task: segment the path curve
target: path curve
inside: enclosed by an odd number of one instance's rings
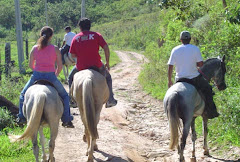
[[[122,61],[110,70],[113,80],[113,87],[116,99],[118,99],[118,105],[110,109],[103,108],[100,121],[98,125],[99,137],[97,141],[98,147],[100,151],[94,153],[95,161],[126,162],[129,161],[139,162],[156,161],[174,162],[179,160],[176,151],[171,151],[168,149],[169,139],[169,134],[166,116],[161,102],[151,97],[142,91],[142,89],[138,82],[138,77],[143,64],[148,61],[143,55],[133,52],[116,51],[116,52]],[[83,142],[82,138],[83,134],[83,125],[80,118],[78,109],[71,108],[71,113],[74,114],[74,129],[59,127],[59,133],[56,141],[55,154],[56,162],[83,162],[88,159],[85,155],[87,148],[87,144]],[[234,159],[231,155],[240,155],[240,148],[235,148],[226,155],[220,156],[214,156],[214,158],[209,158],[202,155],[202,137],[195,142],[197,146],[196,151],[197,161],[224,161]],[[191,143],[188,137],[188,141],[185,152],[185,158],[188,162],[191,154]],[[209,153],[213,153],[211,149]]]

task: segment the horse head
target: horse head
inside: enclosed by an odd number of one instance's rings
[[[202,71],[207,75],[209,79],[213,79],[214,82],[218,89],[219,90],[225,90],[227,86],[226,87],[225,80],[226,67],[225,64],[225,54],[221,59],[218,55],[218,58],[213,58],[209,59],[204,62],[204,66],[202,67]]]

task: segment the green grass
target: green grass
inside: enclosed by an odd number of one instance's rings
[[[20,161],[34,162],[35,160],[32,149],[32,143],[31,141],[24,143],[26,142],[21,142],[11,143],[8,137],[8,133],[16,135],[21,135],[25,129],[25,128],[15,127],[13,128],[7,128],[1,131],[0,137],[0,141],[1,145],[0,146],[0,161],[5,162],[22,162]],[[50,132],[49,128],[44,128],[44,134],[47,139],[51,138],[50,137]],[[41,156],[41,148],[40,146],[39,153],[39,159]],[[46,148],[46,143],[45,146]]]

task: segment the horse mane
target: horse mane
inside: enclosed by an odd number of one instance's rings
[[[217,58],[209,58],[203,62],[205,63],[203,64],[207,64],[215,60],[220,60]]]

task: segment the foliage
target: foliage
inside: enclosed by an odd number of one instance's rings
[[[14,125],[14,121],[13,118],[7,110],[3,108],[0,108],[0,130],[2,130],[4,128],[8,127],[12,127]]]

